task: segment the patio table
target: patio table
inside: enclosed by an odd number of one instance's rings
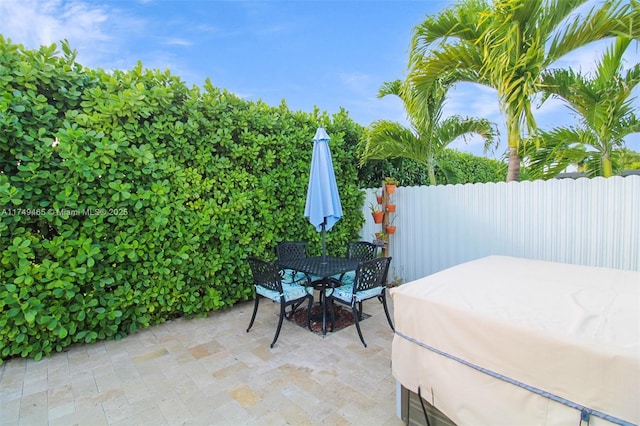
[[[355,270],[359,264],[359,260],[350,259],[345,257],[325,256],[311,256],[311,257],[281,260],[278,263],[281,268],[289,269],[308,274],[312,276],[319,277],[314,283],[314,287],[321,292],[322,318],[322,333],[326,336],[326,304],[324,303],[325,297],[323,297],[325,290],[332,287],[331,281],[330,277],[336,275]]]

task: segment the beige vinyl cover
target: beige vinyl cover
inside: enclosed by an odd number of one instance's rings
[[[640,424],[640,272],[591,267],[501,256],[491,256],[462,264],[392,289],[396,333],[392,348],[392,369],[394,377],[409,390],[417,393],[419,386],[423,397],[459,425],[580,425],[580,411],[519,386],[523,384],[633,424]],[[610,423],[591,415],[590,426]],[[514,384],[492,376],[494,372],[518,383]]]

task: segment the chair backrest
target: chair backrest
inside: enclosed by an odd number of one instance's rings
[[[354,294],[358,292],[378,287],[384,286],[386,281],[391,259],[391,257],[381,257],[363,262],[358,265],[354,282],[353,289]]]
[[[347,257],[351,259],[356,259],[361,261],[365,261],[373,259],[376,257],[378,246],[366,241],[359,241],[355,242],[349,242],[348,248]]]
[[[249,257],[247,260],[250,266],[252,272],[254,284],[282,293],[282,287],[281,278],[278,269],[274,263],[269,262],[253,257]]]
[[[283,260],[304,258],[308,257],[307,242],[285,242],[279,243],[276,247],[276,253],[278,260]]]

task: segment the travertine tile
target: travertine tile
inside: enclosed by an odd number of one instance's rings
[[[0,424],[10,423],[12,422],[16,424],[18,423],[20,416],[20,409],[21,399],[18,397],[14,399],[6,399],[0,401]]]
[[[48,413],[48,417],[49,421],[51,421],[59,418],[65,416],[72,414],[75,410],[75,403],[72,401],[59,405],[53,406],[49,406]]]
[[[169,398],[165,398],[155,402],[159,410],[170,425],[179,425],[191,419],[194,416],[181,399],[173,397]]]
[[[55,387],[49,386],[47,393],[47,398],[49,409],[50,410],[55,407],[68,404],[74,402],[73,390],[71,384],[67,384]]]
[[[49,419],[49,425],[52,426],[85,425],[98,426],[108,426],[109,424],[99,404],[95,409],[83,409],[74,411],[73,413],[52,419]]]
[[[36,393],[25,395],[21,398],[19,413],[19,420],[20,424],[46,424],[47,420],[47,413],[48,409],[47,402],[47,390]]]
[[[129,402],[130,403],[134,403],[138,401],[143,400],[148,398],[150,393],[145,383],[142,379],[137,379],[135,380],[131,380],[123,383],[123,391]]]
[[[136,333],[120,340],[85,345],[79,344],[39,362],[21,359],[9,360],[0,367],[0,417],[2,426],[27,424],[72,425],[261,425],[374,425],[397,426],[403,422],[395,416],[395,381],[392,376],[390,362],[392,334],[380,304],[371,301],[364,310],[372,316],[361,323],[369,348],[363,347],[353,326],[323,337],[285,320],[276,347],[270,348],[278,317],[278,304],[261,303],[257,318],[250,332],[245,332],[253,307],[253,302],[244,303],[223,312],[213,312],[206,318],[174,320]]]

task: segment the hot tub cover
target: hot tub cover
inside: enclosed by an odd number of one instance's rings
[[[421,390],[422,396],[458,424],[523,425],[579,424],[581,415],[590,414],[590,425],[614,423],[635,424],[640,423],[640,273],[502,256],[490,256],[454,267],[392,289],[396,332],[392,349],[392,371],[396,379],[411,391]]]

